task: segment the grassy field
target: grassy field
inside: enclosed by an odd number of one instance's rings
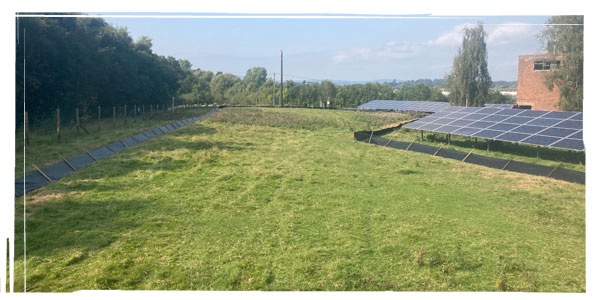
[[[59,141],[56,132],[56,121],[48,121],[30,130],[30,143],[26,148],[24,157],[24,141],[22,128],[15,134],[15,178],[21,177],[24,173],[23,160],[26,155],[25,174],[35,170],[32,164],[41,167],[53,164],[65,158],[80,154],[85,150],[90,150],[140,133],[149,129],[154,128],[187,118],[200,115],[210,111],[210,107],[201,107],[199,108],[178,108],[175,113],[162,111],[158,112],[146,113],[137,117],[135,121],[130,117],[125,125],[124,119],[117,119],[114,129],[112,119],[94,120],[85,123],[85,128],[89,131],[89,135],[82,131],[77,133],[72,124],[62,123],[61,137]]]
[[[401,129],[385,133],[382,137],[395,140],[411,142],[415,141],[422,144],[437,146],[442,146],[445,148],[459,151],[468,152],[474,149],[473,153],[493,157],[507,159],[513,158],[518,161],[551,166],[556,167],[560,162],[562,167],[579,171],[585,172],[585,153],[552,148],[540,148],[538,158],[538,151],[536,146],[497,141],[490,142],[490,151],[487,150],[487,143],[485,139],[479,139],[476,143],[474,138],[457,135],[452,135],[450,144],[448,146],[446,134],[429,132],[424,131],[422,142],[420,138],[420,130]]]
[[[71,291],[83,289],[270,290],[525,291],[586,292],[585,270],[585,187],[578,184],[498,170],[427,155],[355,142],[351,131],[368,129],[404,119],[402,115],[292,109],[225,109],[203,121],[150,140],[27,195],[27,291]],[[16,201],[16,289],[23,289],[22,197]]]

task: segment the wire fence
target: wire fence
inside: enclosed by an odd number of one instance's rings
[[[34,165],[36,170],[25,175],[15,180],[15,194],[17,197],[51,183],[63,177],[88,166],[95,162],[112,156],[149,139],[172,131],[195,122],[202,120],[219,109],[218,106],[207,113],[197,117],[189,118],[163,126],[154,128],[127,138],[119,140],[97,148],[63,160],[49,166],[41,168]]]

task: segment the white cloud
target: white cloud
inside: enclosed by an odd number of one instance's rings
[[[379,58],[388,59],[401,59],[417,55],[423,46],[420,43],[403,41],[390,41],[385,46],[370,48],[367,47],[355,48],[340,52],[333,56],[333,63],[339,63],[351,59],[356,60],[375,59]]]
[[[525,39],[534,39],[538,31],[534,25],[523,23],[506,23],[495,27],[488,31],[488,38],[487,40],[488,44],[507,44],[518,40]]]
[[[451,31],[445,32],[436,39],[434,40],[429,40],[426,44],[429,46],[459,46],[462,42],[464,31],[467,28],[472,28],[477,25],[470,23],[464,23],[466,24],[461,24],[454,27]]]
[[[419,56],[427,49],[436,49],[439,47],[457,47],[461,45],[463,38],[465,28],[474,28],[478,24],[468,23],[464,23],[454,27],[449,31],[444,32],[435,39],[424,42],[406,41],[391,41],[384,45],[379,47],[362,47],[344,50],[335,54],[332,58],[334,63],[341,63],[350,60],[355,61],[359,61],[379,59],[401,59],[411,57]],[[488,45],[502,45],[516,42],[520,42],[526,39],[534,39],[538,30],[536,26],[524,23],[508,23],[497,25],[484,25],[484,29],[488,33],[487,42]]]

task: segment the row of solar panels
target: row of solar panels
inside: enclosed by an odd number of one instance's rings
[[[364,110],[387,110],[406,111],[429,112],[438,112],[450,110],[454,107],[448,102],[417,101],[401,100],[373,100],[359,106],[359,109]],[[485,104],[485,107],[511,109],[513,104]]]
[[[444,111],[437,112],[404,126],[405,128],[484,138],[490,139],[573,150],[584,151],[583,136],[583,114],[579,112],[550,111],[534,110],[506,109],[486,107],[452,107]]]
[[[214,110],[201,116],[182,120],[178,122],[155,128],[110,144],[69,158],[49,166],[40,169],[42,172],[35,171],[16,179],[15,184],[15,193],[20,196],[27,192],[37,189],[61,178],[71,173],[84,168],[90,165],[96,161],[101,160],[121,152],[127,148],[134,146],[150,138],[164,134],[202,119],[206,117],[216,110]]]

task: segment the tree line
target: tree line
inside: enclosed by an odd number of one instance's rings
[[[134,103],[138,107],[150,105],[170,106],[173,98],[179,104],[279,105],[279,83],[267,77],[267,69],[260,67],[250,68],[242,79],[234,74],[194,69],[188,60],[158,55],[152,51],[152,40],[146,36],[134,41],[125,28],[112,26],[100,18],[25,18],[18,19],[18,33],[16,47],[16,119],[18,127],[23,121],[23,92],[26,92],[26,108],[31,123],[54,118],[56,109],[60,107],[63,120],[73,120],[75,108],[79,109],[82,118],[97,116],[97,107],[116,106],[120,111],[125,104],[129,106],[128,113],[132,115]],[[314,107],[354,107],[374,99],[448,101],[441,88],[424,81],[411,81],[401,85],[376,83],[337,85],[330,81],[312,82],[297,82],[289,80],[283,83],[283,104],[287,106]],[[488,102],[505,103],[511,99],[493,92]],[[102,109],[103,117],[112,115],[112,109]]]

